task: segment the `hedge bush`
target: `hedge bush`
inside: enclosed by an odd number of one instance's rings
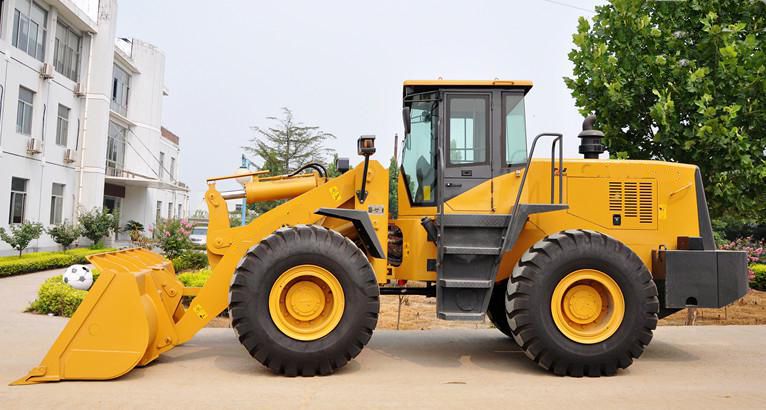
[[[207,254],[205,253],[193,251],[186,251],[172,260],[173,266],[176,273],[192,270],[199,270],[208,267],[208,261]]]
[[[71,317],[87,295],[87,291],[79,290],[75,289],[64,283],[62,275],[56,275],[44,281],[38,291],[37,299],[30,304],[27,311],[43,314],[52,314],[58,316]],[[183,273],[177,276],[185,287],[203,287],[210,276],[212,272],[208,269]],[[99,278],[99,272],[95,269],[92,271],[95,282]]]
[[[203,287],[210,276],[212,272],[208,268],[203,270],[196,271],[190,272],[186,272],[178,275],[177,278],[182,282],[185,287]]]
[[[86,256],[115,250],[112,248],[96,250],[85,248],[79,248],[70,250],[66,252],[40,252],[24,254],[20,257],[16,256],[0,257],[0,277],[4,277],[27,273],[59,268],[66,267],[75,264],[87,264]]]
[[[750,287],[754,289],[762,291],[766,291],[766,264],[755,264],[750,266],[750,269],[753,273],[753,278],[750,283]]]
[[[30,311],[43,314],[51,314],[59,316],[71,317],[87,294],[87,291],[79,290],[73,288],[63,282],[62,275],[56,275],[46,280],[39,289],[37,299],[31,303],[28,309]]]

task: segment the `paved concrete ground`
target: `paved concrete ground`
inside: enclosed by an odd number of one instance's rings
[[[654,340],[641,359],[615,377],[595,379],[559,378],[541,371],[496,330],[379,331],[358,358],[333,376],[289,379],[272,375],[251,358],[238,343],[230,329],[205,329],[188,344],[174,349],[146,368],[137,369],[120,379],[107,382],[68,382],[16,387],[0,386],[0,409],[93,407],[106,408],[428,408],[532,407],[563,408],[766,408],[766,327],[733,327],[664,327],[657,330]],[[21,376],[38,363],[65,323],[64,319],[20,313],[42,280],[52,272],[0,279],[0,381],[4,384]]]

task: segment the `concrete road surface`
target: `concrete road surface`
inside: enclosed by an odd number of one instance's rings
[[[308,378],[286,378],[273,375],[253,360],[237,342],[231,329],[205,329],[189,343],[174,349],[146,368],[138,369],[117,380],[105,382],[66,382],[16,387],[0,386],[0,409],[59,408],[349,408],[589,408],[694,408],[766,408],[766,327],[732,327],[662,327],[641,359],[628,369],[608,378],[560,378],[544,372],[524,356],[514,344],[496,330],[378,331],[358,358],[333,376]],[[54,274],[48,272],[0,280],[0,382],[7,383],[23,375],[39,362],[65,323],[64,319],[21,313],[43,278]]]

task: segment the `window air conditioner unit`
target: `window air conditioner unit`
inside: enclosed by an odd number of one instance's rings
[[[53,65],[48,63],[44,63],[41,68],[40,71],[40,77],[44,79],[49,79],[53,78],[54,74],[54,67]]]
[[[42,152],[42,141],[36,138],[31,138],[28,140],[27,147],[27,153],[31,155],[38,154]]]
[[[75,84],[74,91],[74,95],[78,97],[82,97],[86,95],[86,91],[84,85],[78,82],[78,83]]]
[[[64,153],[64,162],[68,164],[75,162],[74,154],[75,156],[75,154],[73,150],[71,149],[66,149]]]

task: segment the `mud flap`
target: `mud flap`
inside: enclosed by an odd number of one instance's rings
[[[178,341],[173,317],[177,315],[184,286],[176,279],[171,263],[159,255],[144,249],[129,249],[115,252],[95,255],[88,258],[102,273],[40,364],[11,385],[28,384],[69,379],[86,380],[101,380],[112,379],[125,374],[138,365],[148,364],[163,352],[172,348]]]

